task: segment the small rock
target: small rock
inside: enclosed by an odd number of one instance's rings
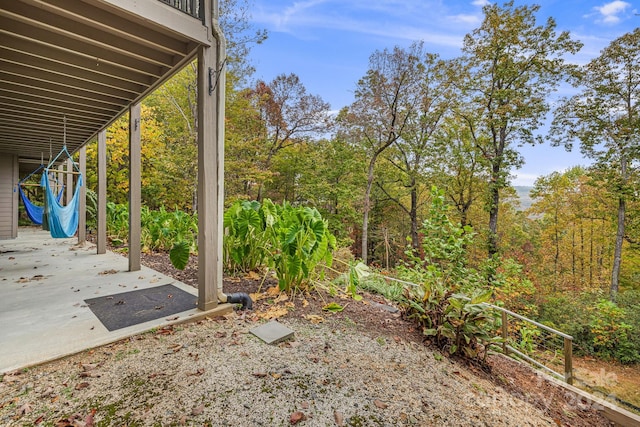
[[[299,411],[296,411],[290,415],[290,423],[293,425],[297,424],[297,423],[306,419],[306,418],[305,414]]]
[[[377,408],[382,409],[386,409],[388,406],[389,405],[377,399],[375,399],[374,402],[374,404]]]

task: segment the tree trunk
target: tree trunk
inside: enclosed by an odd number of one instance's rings
[[[363,209],[362,243],[361,249],[362,251],[361,255],[363,263],[367,265],[368,259],[368,225],[370,206],[370,199],[374,176],[374,168],[377,157],[377,154],[372,157],[372,158],[369,164],[368,171],[367,187],[366,188]]]
[[[610,300],[615,302],[619,288],[619,284],[620,268],[622,256],[622,247],[625,230],[625,218],[626,202],[624,197],[619,197],[618,212],[617,229],[614,254],[612,274],[610,288]]]
[[[610,300],[615,302],[619,288],[620,267],[622,258],[622,248],[625,231],[626,200],[623,191],[618,198],[618,211],[617,228],[615,244],[610,290]],[[627,160],[623,152],[620,161],[620,173],[624,189],[626,188],[628,179]]]
[[[499,187],[498,183],[499,179],[499,167],[494,165],[491,181],[492,180],[489,190],[489,198],[490,202],[489,213],[489,225],[488,248],[488,254],[489,258],[493,258],[498,252],[498,240],[497,229],[498,221],[499,199]]]
[[[418,250],[420,242],[419,243],[418,228],[417,208],[418,202],[418,194],[417,186],[415,178],[412,178],[411,197],[410,217],[411,223],[411,242],[413,250]]]

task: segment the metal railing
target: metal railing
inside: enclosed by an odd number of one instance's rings
[[[159,0],[161,2],[181,11],[182,12],[187,14],[202,21],[204,20],[203,5],[203,0]]]
[[[563,379],[569,384],[573,384],[574,380],[572,359],[573,357],[573,337],[569,335],[530,319],[504,308],[490,304],[485,303],[484,305],[501,313],[502,325],[501,324],[502,345],[503,353],[508,356],[514,354],[528,362],[544,370],[553,375]],[[514,347],[515,342],[510,333],[510,317],[528,325],[533,325],[536,331],[542,330],[556,336],[548,341],[554,341],[554,338],[561,338],[564,364],[564,373],[558,372],[540,360],[535,359],[521,350]],[[544,352],[536,352],[536,354],[544,354]],[[537,341],[541,343],[542,339]]]

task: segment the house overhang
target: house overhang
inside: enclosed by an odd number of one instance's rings
[[[76,151],[136,103],[196,57],[199,46],[210,46],[213,42],[210,29],[202,21],[158,0],[11,0],[0,5],[0,153],[18,154],[22,173],[29,173],[38,164],[59,152],[66,141],[68,152]]]

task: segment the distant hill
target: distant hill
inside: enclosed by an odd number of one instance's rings
[[[534,188],[531,186],[514,186],[513,188],[515,189],[520,200],[521,210],[526,210],[530,207],[533,202],[530,195],[530,191]]]

